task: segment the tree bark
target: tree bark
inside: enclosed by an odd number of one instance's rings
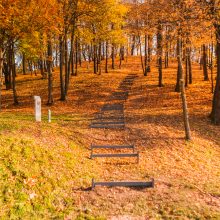
[[[151,72],[151,62],[152,48],[152,36],[150,35],[148,35],[148,63],[147,72]]]
[[[214,45],[212,41],[211,45],[211,49],[210,53],[211,51],[210,63],[211,77],[211,82],[212,86],[211,91],[213,95],[214,91],[214,83],[213,68],[213,59]]]
[[[217,66],[217,76],[215,88],[213,99],[212,110],[211,115],[211,119],[214,124],[219,125],[220,125],[220,25],[218,24],[215,25],[216,31],[216,48]]]
[[[188,60],[189,72],[189,84],[192,84],[193,80],[192,75],[192,68],[191,55],[191,48],[189,48]]]
[[[189,86],[188,85],[188,81],[189,71],[189,67],[188,60],[189,62],[188,58],[188,55],[186,51],[185,64],[185,87]]]
[[[207,48],[205,44],[203,46],[203,69],[204,77],[204,81],[208,81],[209,79],[208,73],[207,62]]]
[[[65,59],[64,57],[65,63],[65,96],[67,96],[68,89],[69,79],[69,72],[68,63],[69,65],[68,60],[69,62],[68,53],[68,44],[67,35],[67,31],[65,31],[64,40],[64,53]]]
[[[106,49],[105,53],[106,51],[105,58],[105,62],[106,60],[105,65],[105,73],[108,73],[108,41],[106,41]]]
[[[144,66],[144,76],[147,76],[148,68],[148,35],[145,35],[145,51]]]
[[[53,98],[53,83],[52,68],[52,43],[50,39],[48,41],[48,54],[47,61],[48,77],[48,100],[47,104],[50,105],[52,105],[54,101]]]
[[[23,53],[22,62],[23,70],[23,74],[26,75],[26,58],[25,53]]]
[[[3,49],[1,45],[3,44],[0,42],[0,113],[2,109],[2,91],[3,77]]]
[[[65,94],[64,86],[63,73],[63,40],[61,35],[59,38],[59,44],[60,58],[60,62],[59,60],[60,64],[60,93],[61,97],[60,98],[61,101],[65,101],[65,97],[66,99]]]
[[[182,64],[181,51],[181,41],[180,36],[178,36],[177,41],[177,58],[178,64],[177,77],[175,90],[176,92],[180,92],[180,79],[182,79],[182,72],[181,67],[182,69],[181,62]]]
[[[94,57],[93,55],[94,69],[94,74],[98,73],[97,72],[97,47],[95,43],[93,49]]]
[[[163,85],[162,80],[163,82],[162,67],[162,55],[163,51],[162,44],[162,26],[160,22],[159,22],[158,26],[157,41],[157,48],[158,64],[159,80],[159,87],[162,87]]]
[[[113,43],[112,46],[112,69],[115,69],[115,47]]]
[[[186,98],[185,89],[184,80],[182,79],[180,80],[181,88],[181,93],[182,103],[183,113],[184,121],[185,133],[185,137],[187,141],[190,141],[191,139],[191,134],[189,122],[188,110]],[[182,67],[181,68],[182,70]]]
[[[16,84],[16,69],[14,49],[14,44],[15,43],[11,42],[10,49],[10,53],[11,61],[10,65],[11,65],[10,67],[12,75],[12,87],[13,93],[14,105],[18,105],[19,104],[17,95]]]

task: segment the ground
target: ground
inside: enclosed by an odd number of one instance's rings
[[[164,87],[158,88],[158,74],[155,66],[146,78],[140,72],[140,58],[129,58],[120,69],[97,75],[91,73],[92,67],[87,71],[86,65],[81,68],[78,77],[72,77],[68,98],[66,102],[59,101],[59,88],[58,73],[54,73],[54,94],[55,104],[51,107],[47,107],[47,80],[43,80],[40,76],[17,76],[20,106],[13,106],[11,92],[3,90],[3,109],[0,115],[0,218],[5,219],[220,219],[220,127],[212,125],[208,117],[211,110],[212,97],[210,81],[203,81],[203,75],[198,65],[194,64],[193,71],[193,83],[187,90],[187,96],[193,141],[186,143],[185,138],[180,95],[174,92],[176,75],[176,62],[172,62],[169,68],[164,70]],[[122,130],[102,130],[89,128],[91,120],[110,96],[117,88],[119,84],[130,72],[138,74],[125,105],[126,128]],[[140,153],[140,163],[136,164],[135,159],[89,159],[90,153],[89,147],[93,144],[134,144]],[[155,179],[155,189],[115,188],[97,187],[94,191],[90,190],[92,178],[99,180],[146,180]],[[43,102],[43,123],[35,123],[33,113],[33,95],[41,95]],[[48,109],[52,109],[52,123],[47,123],[47,115]]]

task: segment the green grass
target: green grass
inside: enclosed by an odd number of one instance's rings
[[[0,218],[3,219],[49,219],[53,218],[58,219],[62,219],[76,209],[74,196],[71,196],[74,187],[87,187],[92,178],[96,176],[92,170],[93,166],[88,159],[78,159],[85,153],[85,149],[78,147],[73,144],[67,147],[60,145],[49,148],[46,146],[37,145],[32,139],[22,139],[9,137],[5,138],[1,134],[0,139],[0,183],[1,187],[0,192]]]

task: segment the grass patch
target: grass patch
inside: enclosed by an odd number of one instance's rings
[[[92,178],[97,175],[92,171],[93,165],[91,161],[87,159],[81,158],[85,150],[72,144],[67,147],[60,145],[55,146],[50,149],[44,146],[36,145],[33,140],[29,139],[9,138],[5,138],[1,137],[0,142],[0,183],[1,187],[0,192],[0,205],[1,209],[0,214],[1,219],[7,218],[14,219],[34,219],[63,218],[76,209],[75,203],[75,199],[73,195],[73,188],[78,187],[88,187]]]

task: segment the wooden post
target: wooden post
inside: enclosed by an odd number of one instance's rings
[[[36,122],[41,122],[41,98],[38,96],[34,96],[35,104],[35,118]]]
[[[48,122],[51,123],[51,110],[48,110]]]
[[[186,140],[190,141],[191,139],[191,134],[189,122],[188,110],[187,105],[185,90],[185,86],[184,81],[183,79],[180,80],[181,92],[182,103],[183,111],[184,122],[185,130]]]

